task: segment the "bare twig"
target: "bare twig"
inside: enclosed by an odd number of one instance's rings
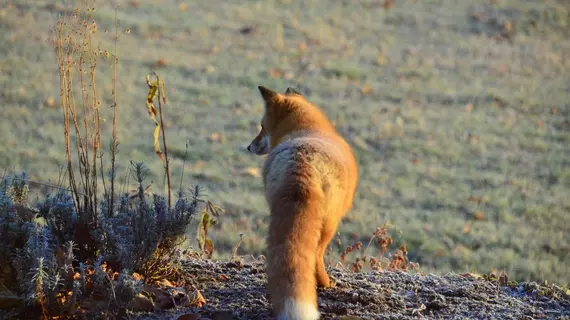
[[[184,156],[182,169],[180,181],[180,184],[179,189],[181,193],[182,188],[183,178],[185,169],[185,165],[188,151],[189,146],[189,142],[187,141],[186,140],[185,151]]]
[[[240,233],[240,238],[239,240],[233,248],[232,251],[232,255],[231,260],[233,260],[238,257],[237,252],[243,240],[244,233]]]
[[[39,185],[51,188],[63,190],[65,191],[72,192],[72,191],[73,190],[64,188],[60,185],[58,185],[42,182],[38,181],[29,179],[27,179],[28,184],[32,184]],[[15,181],[23,181],[23,179],[18,177],[13,177],[9,179],[11,179]],[[83,196],[88,196],[84,193],[80,193],[82,192],[78,193]]]

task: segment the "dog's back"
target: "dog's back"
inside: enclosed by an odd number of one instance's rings
[[[336,232],[340,219],[351,207],[358,178],[357,164],[351,149],[318,108],[299,96],[276,96],[272,93],[268,93],[266,99],[267,108],[261,133],[247,149],[254,150],[263,150],[261,144],[271,142],[269,155],[264,165],[263,176],[266,197],[271,213],[271,218],[267,243],[267,270],[269,294],[278,319],[319,319],[317,303],[316,286],[327,287],[332,285],[324,266],[324,254],[328,244]],[[279,115],[283,118],[270,119]]]

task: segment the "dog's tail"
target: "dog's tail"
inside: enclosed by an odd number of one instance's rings
[[[284,307],[277,316],[277,320],[318,320],[320,316],[319,312],[316,306],[310,303],[304,301],[289,297],[284,302]]]
[[[267,270],[269,294],[274,308],[274,313],[278,320],[316,320],[320,318],[317,302],[316,278],[317,252],[325,216],[324,203],[324,194],[321,187],[295,179],[297,183],[294,187],[287,190],[285,194],[280,193],[279,197],[270,203],[272,213],[269,234],[267,252]]]

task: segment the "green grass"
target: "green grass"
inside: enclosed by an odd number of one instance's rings
[[[174,185],[178,185],[187,140],[190,149],[186,165],[185,183],[205,186],[209,197],[229,210],[210,234],[218,251],[215,257],[227,257],[242,232],[246,234],[239,253],[261,253],[268,220],[261,179],[239,173],[245,168],[259,166],[263,159],[247,153],[245,147],[255,135],[263,107],[256,86],[261,84],[280,91],[291,85],[322,106],[355,148],[360,163],[361,179],[354,208],[339,228],[344,243],[352,242],[350,235],[357,232],[363,242],[387,218],[397,231],[396,243],[407,243],[411,259],[431,273],[505,270],[513,280],[545,280],[570,284],[570,15],[566,1],[464,1],[448,0],[398,1],[386,12],[378,1],[248,1],[243,3],[222,1],[187,1],[188,9],[180,10],[179,1],[122,1],[118,11],[121,27],[132,31],[119,39],[118,114],[120,149],[117,166],[122,180],[130,160],[143,161],[153,170],[152,179],[157,187],[163,183],[162,165],[153,152],[152,135],[154,127],[145,110],[145,75],[154,70],[165,80],[168,99],[165,116]],[[12,0],[0,6],[0,75],[2,122],[0,129],[0,167],[12,171],[26,170],[34,181],[56,182],[65,158],[56,57],[50,43],[57,16],[64,7],[47,1]],[[115,7],[99,2],[97,16],[101,48],[112,50]],[[99,64],[99,91],[106,105],[111,105],[111,62]],[[104,106],[102,112],[108,130],[112,109]],[[224,137],[219,143],[208,140],[214,131]],[[271,69],[282,68],[281,78],[271,78]],[[240,34],[240,28],[254,26],[254,33]],[[159,58],[166,60],[166,65],[152,69]],[[480,202],[469,201],[470,197],[482,198]]]

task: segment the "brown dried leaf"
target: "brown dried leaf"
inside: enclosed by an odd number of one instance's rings
[[[469,221],[468,224],[467,222],[463,228],[463,233],[469,233],[471,229],[472,224]]]
[[[372,92],[373,88],[368,85],[367,84],[365,85],[361,88],[361,93],[364,95],[366,95]]]
[[[46,99],[46,101],[45,102],[48,107],[50,107],[50,108],[55,106],[55,101],[54,97],[50,96]]]
[[[483,212],[479,211],[478,210],[475,214],[475,220],[480,221],[485,219],[485,216]]]
[[[187,3],[180,3],[179,6],[179,11],[183,12],[187,10],[189,6]]]
[[[259,168],[251,167],[244,170],[244,174],[247,175],[257,178],[261,177],[261,174]]]
[[[507,285],[508,281],[508,277],[507,274],[503,273],[499,278],[498,280],[500,285],[504,286]]]
[[[377,65],[384,65],[386,62],[386,57],[383,55],[381,55],[377,57],[376,62]]]
[[[284,74],[284,71],[281,69],[277,68],[273,68],[268,71],[268,75],[272,78],[282,78]]]
[[[196,306],[201,307],[205,305],[207,303],[205,299],[202,295],[200,291],[196,289],[196,290],[189,295],[190,304]]]
[[[206,239],[205,244],[205,248],[206,256],[209,260],[212,256],[214,251],[214,246],[212,241],[210,240],[212,239]]]
[[[163,67],[167,65],[167,60],[164,58],[160,58],[153,64],[153,68],[156,68]]]
[[[159,126],[158,122],[155,128],[153,136],[154,136],[154,148],[155,152],[160,159],[163,160],[164,160],[162,154],[163,154],[160,147],[159,141],[160,129],[160,124]]]
[[[220,274],[218,277],[219,280],[225,281],[231,279],[225,274]]]
[[[156,281],[156,285],[160,288],[161,288],[172,287],[170,288],[176,287],[172,282],[167,279],[163,279]]]
[[[223,135],[220,134],[216,132],[212,132],[209,138],[207,139],[211,142],[218,142],[223,141]]]

